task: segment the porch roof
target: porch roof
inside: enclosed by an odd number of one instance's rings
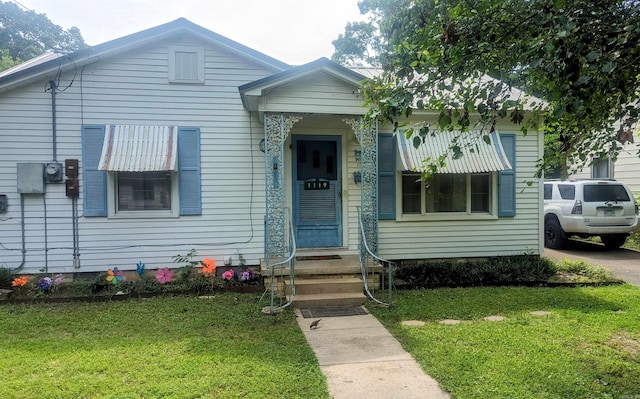
[[[296,81],[319,72],[323,72],[338,79],[343,82],[355,87],[360,87],[361,82],[365,80],[367,77],[359,73],[335,63],[324,57],[323,57],[309,63],[289,69],[261,79],[242,85],[238,87],[244,107],[251,111],[256,111],[261,97],[275,88],[282,86],[288,83]]]
[[[98,168],[99,170],[129,172],[171,171],[176,169],[177,151],[177,126],[153,126],[111,125],[107,127]]]
[[[464,132],[456,132],[447,131],[443,132],[434,132],[426,136],[417,148],[413,145],[413,137],[408,140],[403,133],[396,134],[400,161],[403,170],[424,172],[427,170],[425,160],[436,161],[441,155],[446,154],[444,166],[438,169],[438,173],[478,173],[500,171],[512,168],[504,151],[499,135],[495,132],[486,135],[478,131]],[[462,156],[455,158],[451,149],[454,145],[459,146]]]

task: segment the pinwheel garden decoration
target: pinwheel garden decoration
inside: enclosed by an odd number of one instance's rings
[[[123,271],[119,270],[118,267],[113,267],[115,268],[107,270],[107,275],[106,280],[112,284],[116,284],[124,279],[124,275]]]
[[[231,269],[229,269],[222,274],[222,278],[229,281],[237,278],[235,271]]]
[[[167,267],[163,268],[161,268],[157,270],[155,277],[161,284],[164,284],[169,282],[173,279],[174,273]]]
[[[145,264],[140,261],[139,261],[136,266],[137,266],[136,271],[137,274],[141,277],[143,276],[145,268]]]
[[[201,263],[203,265],[202,270],[203,273],[208,274],[214,274],[215,272],[216,267],[215,260],[209,258],[205,258]]]

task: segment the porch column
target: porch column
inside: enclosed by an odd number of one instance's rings
[[[361,118],[343,119],[344,122],[350,125],[360,145],[361,151],[361,206],[360,204],[362,222],[367,244],[373,253],[377,254],[378,250],[378,197],[377,193],[378,181],[378,150],[377,146],[378,130],[377,120],[368,124]]]
[[[265,154],[266,211],[265,220],[265,260],[274,257],[283,257],[287,255],[287,247],[286,243],[287,233],[287,223],[285,185],[284,154],[284,143],[293,125],[302,119],[301,115],[278,114],[266,113],[264,114]]]

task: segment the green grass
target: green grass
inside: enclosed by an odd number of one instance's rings
[[[601,287],[560,288],[483,288],[400,291],[395,296],[393,309],[370,309],[417,360],[426,372],[435,378],[455,399],[518,398],[640,398],[640,288],[628,285],[616,285]],[[427,323],[421,327],[402,326],[402,320],[421,320]],[[503,322],[491,322],[483,319],[491,314],[506,317]],[[444,325],[437,322],[444,319],[458,319],[463,321],[457,325]],[[534,316],[528,312],[542,309],[552,313],[546,316]]]
[[[94,303],[62,303],[0,306],[0,398],[276,398],[329,398],[325,379],[291,311],[274,316],[262,316],[254,294],[220,294],[209,300],[192,297],[158,297],[151,299]]]
[[[627,239],[624,246],[626,248],[638,250],[640,250],[640,230],[635,230]]]

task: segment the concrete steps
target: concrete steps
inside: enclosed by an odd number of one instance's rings
[[[298,308],[307,307],[339,306],[354,305],[361,305],[365,303],[366,297],[363,293],[363,280],[359,278],[349,276],[339,277],[334,276],[327,278],[320,278],[306,277],[298,278],[295,282],[295,293],[293,306]],[[285,283],[285,291],[288,299],[291,294],[291,286],[288,280]]]
[[[366,300],[358,256],[354,255],[342,255],[338,258],[313,259],[304,258],[302,254],[295,264],[295,294],[292,305],[297,308],[310,307],[339,306],[360,305],[364,304]],[[276,270],[276,292],[280,297],[285,296],[289,299],[292,290],[289,276],[290,272],[289,267]],[[381,279],[378,273],[369,276],[369,286],[378,286]],[[265,281],[265,287],[270,288],[271,280],[267,277]]]
[[[307,308],[331,306],[350,306],[363,305],[366,301],[366,296],[361,292],[357,293],[335,293],[313,294],[296,294],[293,301],[292,306],[296,308]]]

